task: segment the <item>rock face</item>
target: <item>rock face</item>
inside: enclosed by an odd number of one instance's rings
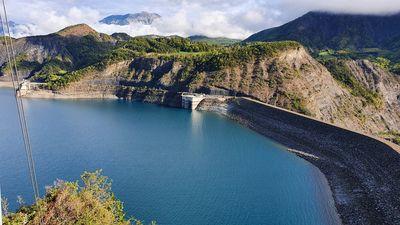
[[[267,103],[310,115],[321,120],[368,133],[376,133],[391,130],[400,130],[400,104],[399,100],[400,88],[400,77],[383,70],[366,60],[355,61],[351,60],[345,61],[355,77],[367,88],[378,93],[382,96],[383,104],[378,107],[372,104],[365,103],[363,97],[352,95],[349,89],[345,88],[337,81],[333,77],[326,68],[310,56],[304,48],[281,52],[279,56],[271,58],[258,58],[241,66],[228,68],[221,71],[205,72],[200,72],[193,70],[183,61],[166,60],[155,57],[142,57],[136,58],[129,63],[125,69],[126,73],[115,71],[114,75],[120,77],[120,85],[135,88],[161,89],[173,92],[186,91],[231,94],[251,97]],[[88,86],[87,82],[96,82],[90,76],[71,86]]]
[[[130,95],[134,93],[143,95],[143,90],[160,90],[173,93],[185,91],[212,94],[247,96],[274,105],[312,116],[318,119],[361,131],[376,134],[393,130],[400,130],[400,77],[384,70],[366,60],[345,60],[345,65],[351,75],[367,91],[376,94],[380,104],[371,104],[363,96],[355,95],[349,87],[343,86],[327,68],[312,57],[302,46],[284,50],[273,56],[254,56],[245,62],[225,67],[221,69],[207,69],[195,67],[190,57],[196,57],[196,54],[176,58],[172,57],[165,57],[155,54],[149,54],[124,61],[110,64],[101,70],[88,70],[79,80],[72,83],[57,92],[69,94],[73,93],[96,92],[109,94]],[[24,57],[24,62],[36,62],[40,65],[29,65],[24,68],[20,67],[24,77],[31,77],[36,71],[41,70],[40,63],[50,59],[55,61],[58,65],[56,73],[66,67],[71,70],[83,68],[99,59],[103,54],[108,52],[116,41],[114,37],[97,33],[87,25],[78,25],[64,29],[58,33],[49,35],[23,38],[15,40],[15,47],[17,54]],[[5,54],[0,54],[0,62],[5,68]],[[0,45],[0,50],[4,52],[4,45]],[[1,80],[6,80],[8,76],[3,76]],[[129,91],[125,90],[126,86],[132,89]],[[151,91],[144,93],[152,94],[156,93]]]
[[[117,25],[121,25],[139,24],[150,25],[155,21],[161,19],[161,16],[155,13],[151,13],[143,11],[143,12],[133,14],[117,15],[112,15],[105,18],[99,21],[100,23],[107,24],[111,25],[112,24]]]

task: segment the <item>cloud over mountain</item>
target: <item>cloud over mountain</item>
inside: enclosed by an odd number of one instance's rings
[[[119,32],[125,32],[133,36],[149,34],[167,35],[176,34],[184,36],[197,35],[201,34],[212,37],[221,36],[244,39],[254,32],[282,24],[312,10],[320,10],[367,14],[389,13],[400,11],[400,1],[396,0],[354,0],[350,1],[346,0],[319,1],[309,0],[299,0],[295,1],[289,0],[250,0],[246,1],[232,0],[198,0],[194,1],[182,0],[126,0],[110,1],[88,0],[84,1],[72,0],[63,1],[59,0],[20,0],[8,2],[8,6],[11,19],[23,25],[15,31],[15,36],[24,36],[28,34],[44,34],[57,31],[69,25],[81,23],[86,23],[102,32],[108,33]],[[162,19],[149,26],[141,24],[126,24],[120,27],[113,24],[102,24],[98,21],[110,15],[141,12],[142,11],[154,12],[161,15]]]

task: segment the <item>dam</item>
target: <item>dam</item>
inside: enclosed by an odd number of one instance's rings
[[[205,95],[204,94],[190,93],[182,93],[181,98],[182,96],[182,108],[188,109],[195,110],[202,100],[205,99]]]

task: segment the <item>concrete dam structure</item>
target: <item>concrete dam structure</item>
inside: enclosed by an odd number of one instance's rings
[[[182,96],[182,108],[188,109],[195,110],[202,100],[205,99],[206,96],[204,94],[188,93],[183,93]]]

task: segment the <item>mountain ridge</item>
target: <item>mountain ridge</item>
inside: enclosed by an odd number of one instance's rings
[[[15,43],[19,66],[25,78],[44,83],[48,88],[66,92],[79,89],[86,90],[83,86],[91,87],[90,92],[100,89],[108,89],[114,93],[122,84],[129,84],[136,88],[143,86],[175,92],[183,91],[198,92],[216,92],[249,96],[264,102],[313,116],[326,121],[353,127],[367,133],[391,132],[400,130],[400,89],[400,77],[395,75],[367,60],[340,59],[322,64],[314,59],[300,44],[293,42],[251,43],[222,46],[212,45],[202,42],[193,42],[189,39],[174,36],[168,37],[153,36],[149,37],[131,37],[121,34],[99,38],[86,24],[65,28],[66,36],[55,34],[17,39]],[[105,71],[116,71],[113,64],[122,62],[122,70],[112,75],[107,75],[108,79],[119,81],[110,86],[105,87],[92,84]],[[4,55],[0,60],[3,75],[8,73]],[[70,36],[78,26],[84,29],[75,36]],[[97,71],[96,79],[90,78],[92,71]],[[279,58],[273,56],[281,52],[285,53]],[[305,76],[306,73],[317,75],[313,76]],[[331,84],[326,86],[328,80]],[[5,48],[0,44],[0,49]],[[321,79],[322,75],[327,79]],[[382,115],[379,119],[376,115]],[[0,80],[8,77],[4,76]]]
[[[314,11],[308,13],[281,26],[263,30],[248,37],[245,41],[271,41],[292,40],[297,41],[308,47],[315,49],[322,49],[327,48],[339,50],[344,49],[381,48],[390,49],[392,40],[400,41],[400,13],[385,15],[369,15],[323,12]]]
[[[130,13],[122,15],[111,15],[106,17],[99,21],[101,23],[111,25],[111,24],[116,25],[121,25],[119,26],[134,24],[140,24],[149,25],[153,24],[154,21],[161,19],[160,15],[156,13],[151,13],[144,11],[143,11],[139,13],[134,13],[132,14]]]

